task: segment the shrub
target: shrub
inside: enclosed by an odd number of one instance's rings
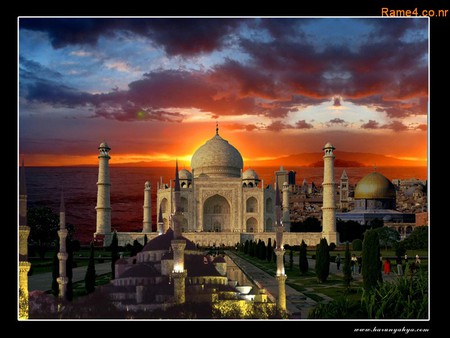
[[[326,238],[322,238],[316,250],[316,265],[315,269],[317,277],[319,281],[320,282],[324,282],[327,280],[329,273],[330,257],[328,244]]]
[[[348,289],[350,286],[350,284],[353,279],[351,272],[351,256],[349,247],[349,243],[348,242],[346,243],[345,252],[343,268],[344,280],[344,284]]]
[[[299,263],[301,273],[305,274],[308,270],[309,266],[307,258],[307,247],[306,243],[302,240],[302,242],[300,246]]]

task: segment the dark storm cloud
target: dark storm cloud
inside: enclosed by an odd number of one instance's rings
[[[204,52],[209,52],[221,48],[226,41],[227,36],[232,33],[243,21],[239,19],[195,19],[191,18],[169,19],[160,18],[146,19],[105,18],[101,19],[77,18],[48,18],[44,19],[32,18],[22,19],[20,21],[20,28],[45,32],[49,35],[50,42],[54,48],[60,48],[70,45],[96,45],[100,36],[111,37],[117,36],[118,33],[139,35],[151,40],[157,45],[163,47],[168,55],[193,55]]]

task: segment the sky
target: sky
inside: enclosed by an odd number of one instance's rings
[[[19,48],[18,68],[19,84],[19,154],[29,166],[97,164],[97,146],[105,140],[111,148],[111,162],[117,163],[142,161],[172,165],[175,158],[188,163],[194,151],[214,135],[217,121],[220,135],[240,150],[245,162],[256,162],[301,153],[321,152],[325,143],[330,142],[340,151],[383,154],[394,159],[410,160],[411,165],[427,165],[428,69],[428,21],[421,18],[110,18],[20,18],[18,34]]]

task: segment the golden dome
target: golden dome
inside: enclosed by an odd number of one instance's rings
[[[396,197],[396,191],[394,186],[386,177],[381,174],[376,172],[372,172],[361,179],[357,184],[354,195],[354,199],[392,199]]]

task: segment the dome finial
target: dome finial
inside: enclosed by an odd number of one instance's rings
[[[219,128],[218,127],[218,122],[216,119],[216,135],[218,135]]]

